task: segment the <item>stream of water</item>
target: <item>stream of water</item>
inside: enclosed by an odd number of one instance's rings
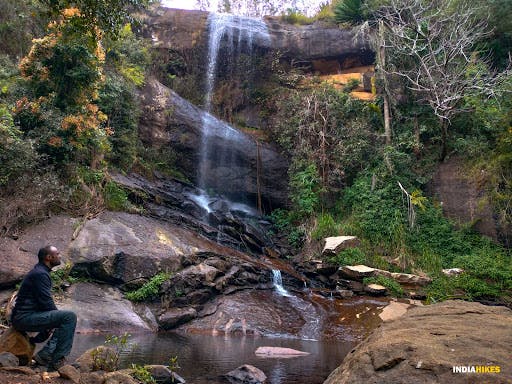
[[[268,377],[267,384],[320,384],[340,364],[341,360],[353,347],[356,343],[347,341],[320,342],[307,340],[257,337],[218,337],[207,335],[197,335],[177,333],[161,333],[155,334],[133,335],[131,340],[138,345],[133,352],[123,352],[121,359],[121,365],[127,368],[131,363],[144,364],[168,364],[170,356],[178,356],[178,361],[180,368],[176,371],[191,384],[210,384],[223,382],[217,378],[243,364],[250,364],[262,370]],[[259,346],[266,346],[285,347],[310,352],[311,355],[291,358],[266,358],[256,356],[254,352]],[[71,358],[76,357],[87,349],[103,343],[105,337],[101,335],[76,335]]]

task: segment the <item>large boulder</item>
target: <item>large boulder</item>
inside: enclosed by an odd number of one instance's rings
[[[100,332],[149,332],[155,330],[155,325],[137,313],[132,303],[124,298],[122,294],[118,289],[111,287],[104,287],[89,283],[78,283],[73,285],[66,291],[65,296],[57,300],[57,304],[60,309],[65,309],[74,311],[77,315],[77,331],[81,333]],[[102,308],[107,310],[97,310]]]
[[[112,283],[128,283],[135,280],[148,279],[162,271],[174,271],[178,270],[185,255],[194,253],[198,249],[186,241],[191,237],[186,235],[183,230],[167,225],[153,219],[134,214],[106,212],[86,222],[81,229],[77,237],[69,246],[70,258],[75,264],[74,268],[77,272],[86,273],[95,279]]]
[[[27,365],[31,360],[35,349],[35,345],[30,343],[27,335],[18,331],[11,327],[6,330],[0,335],[0,352],[8,352],[17,357],[20,365]]]
[[[285,206],[287,201],[287,176],[288,162],[271,144],[259,143],[249,136],[229,126],[193,105],[155,79],[149,78],[141,94],[144,113],[140,119],[139,134],[145,145],[158,148],[170,146],[179,153],[180,158],[179,167],[191,180],[198,180],[199,176],[198,164],[202,162],[204,183],[219,193],[229,197],[236,201],[249,201],[255,206],[259,192],[264,205],[275,208]],[[208,131],[208,154],[213,158],[201,159],[201,144],[204,131]],[[222,158],[229,160],[229,166],[222,162]]]
[[[197,311],[193,308],[174,308],[168,310],[163,314],[158,319],[160,327],[165,330],[172,329],[197,317]]]
[[[393,321],[385,323],[345,358],[342,364],[328,378],[323,384],[364,384],[368,383],[391,384],[450,383],[457,384],[478,382],[495,383],[509,383],[512,376],[512,361],[510,357],[510,347],[512,343],[512,311],[504,307],[490,307],[477,303],[458,301],[448,301],[442,303],[410,309],[406,314]],[[500,373],[477,374],[467,373],[454,373],[455,366],[500,366]]]

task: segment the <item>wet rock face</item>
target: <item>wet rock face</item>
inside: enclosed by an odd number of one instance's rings
[[[139,134],[145,145],[153,147],[171,146],[178,154],[180,159],[179,165],[184,174],[192,180],[197,180],[199,170],[201,142],[204,129],[208,129],[210,156],[204,163],[204,183],[216,191],[236,201],[247,201],[255,206],[259,190],[264,206],[273,208],[285,206],[287,202],[287,176],[288,162],[273,146],[263,143],[258,144],[255,140],[244,134],[228,127],[220,121],[202,111],[154,79],[148,79],[142,93],[143,113],[139,126]],[[230,161],[228,166],[215,156],[227,153]],[[208,128],[204,128],[205,120],[208,120]]]
[[[510,346],[512,342],[512,311],[504,307],[488,307],[478,303],[455,301],[448,301],[438,304],[413,308],[396,320],[386,323],[373,332],[371,336],[358,346],[329,377],[323,384],[349,384],[377,383],[386,384],[453,383],[458,384],[473,382],[506,383],[511,379],[512,363],[510,357]],[[453,374],[453,366],[470,366],[485,365],[500,366],[501,374]]]

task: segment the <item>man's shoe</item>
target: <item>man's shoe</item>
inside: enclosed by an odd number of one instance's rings
[[[37,354],[33,356],[33,359],[38,366],[45,366],[45,367],[49,365],[49,359],[43,357],[38,354]]]
[[[48,366],[48,372],[52,372],[56,371],[65,365],[67,365],[68,364],[66,359],[64,357],[54,362],[51,362]]]

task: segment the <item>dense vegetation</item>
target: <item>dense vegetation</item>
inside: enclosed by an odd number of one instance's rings
[[[127,170],[137,165],[142,171],[148,167],[147,154],[138,142],[137,127],[139,109],[136,99],[137,88],[144,84],[145,72],[151,61],[146,44],[132,34],[127,5],[134,7],[143,5],[145,1],[105,2],[98,6],[97,2],[29,1],[14,3],[7,1],[0,1],[3,10],[0,25],[3,37],[0,46],[0,156],[2,165],[0,172],[0,234],[14,234],[20,226],[46,216],[50,211],[66,210],[76,214],[86,215],[107,207],[111,209],[127,209],[126,196],[108,177],[108,166]]]
[[[313,245],[323,237],[343,234],[359,236],[362,240],[361,249],[345,251],[329,261],[341,264],[363,263],[380,268],[430,274],[435,279],[427,294],[431,301],[457,297],[511,301],[512,283],[512,265],[510,252],[512,215],[511,163],[512,107],[511,101],[512,77],[505,69],[512,36],[511,24],[499,15],[498,6],[511,10],[511,5],[499,1],[482,4],[442,0],[425,3],[420,0],[400,0],[378,1],[342,0],[332,4],[332,19],[339,24],[357,27],[374,42],[380,71],[377,85],[380,96],[375,103],[359,102],[340,92],[323,86],[306,89],[282,89],[274,106],[272,126],[275,138],[293,159],[290,171],[292,209],[272,213],[278,227],[288,232],[291,243],[307,252],[319,252]],[[448,157],[457,158],[467,171],[468,179],[485,187],[481,203],[492,205],[500,233],[501,246],[473,232],[471,223],[457,224],[442,216],[442,207],[433,199],[426,196],[427,186],[437,165]],[[470,29],[458,36],[448,23],[464,24],[463,17],[471,18]],[[457,278],[446,278],[440,270],[450,267],[462,267],[466,272]],[[386,127],[384,108],[390,108],[389,128]],[[416,50],[404,51],[409,41]],[[438,60],[445,64],[442,69],[434,67]],[[382,45],[393,48],[382,53]],[[459,50],[447,53],[449,47]]]

